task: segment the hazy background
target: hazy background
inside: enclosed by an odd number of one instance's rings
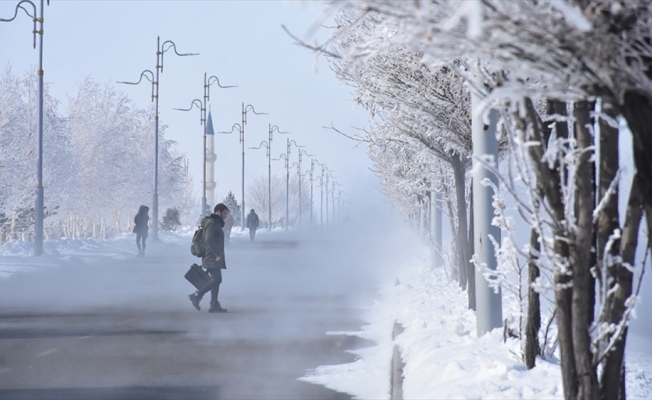
[[[78,83],[90,76],[98,82],[137,81],[142,70],[155,68],[156,37],[176,42],[178,52],[198,52],[201,56],[177,57],[172,51],[166,52],[163,73],[160,79],[160,117],[162,123],[168,125],[167,138],[178,142],[180,149],[187,154],[198,200],[201,192],[203,142],[198,109],[181,113],[172,108],[188,108],[192,100],[203,96],[203,73],[218,76],[222,85],[239,85],[233,89],[221,89],[214,84],[211,88],[211,109],[215,131],[229,131],[234,123],[241,121],[241,103],[252,104],[257,111],[270,113],[260,116],[249,114],[246,130],[246,147],[255,147],[266,138],[269,123],[291,133],[290,137],[335,171],[338,180],[350,195],[378,196],[373,175],[368,169],[370,163],[363,146],[354,149],[354,143],[323,126],[333,124],[343,130],[364,126],[367,118],[363,111],[355,108],[348,88],[339,83],[325,60],[316,60],[311,52],[298,46],[281,28],[282,23],[299,37],[305,37],[323,10],[320,2],[274,1],[100,1],[53,0],[45,9],[44,62],[45,80],[54,96],[66,107],[67,97],[76,93]],[[4,68],[10,66],[16,76],[36,69],[39,51],[32,49],[31,19],[22,13],[12,23],[0,23],[0,64]],[[241,200],[241,152],[237,134],[216,136],[216,200],[221,201],[230,189]],[[246,181],[252,176],[266,174],[267,161],[264,150],[246,150]],[[151,105],[149,82],[137,86],[115,85],[118,90],[126,92],[141,108]],[[285,149],[286,135],[275,135],[271,156],[277,158]],[[10,18],[17,1],[0,0],[0,17]],[[278,160],[272,164],[272,174],[283,174],[283,162]],[[309,167],[310,157],[304,157],[303,172]],[[293,148],[292,161],[297,161],[297,151]],[[319,40],[320,34],[310,36],[310,40]]]

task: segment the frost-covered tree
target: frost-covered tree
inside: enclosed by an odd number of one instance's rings
[[[46,85],[44,119],[44,183],[46,196],[45,207],[45,237],[107,237],[129,230],[138,206],[150,202],[152,189],[154,140],[153,109],[140,110],[123,94],[116,92],[111,85],[101,85],[87,79],[80,84],[77,94],[69,98],[67,108],[63,111],[58,102],[47,94]],[[8,68],[0,80],[0,218],[2,237],[13,238],[33,232],[33,224],[36,153],[37,89],[36,80],[31,73],[17,79]],[[178,207],[183,221],[193,207],[192,182],[187,169],[187,160],[178,150],[175,143],[165,139],[165,125],[160,128],[160,179],[159,191],[162,208]]]
[[[25,235],[29,236],[33,232],[34,216],[34,196],[36,184],[37,142],[38,127],[37,123],[38,91],[37,81],[33,74],[26,74],[21,77],[15,77],[9,67],[0,78],[0,215],[4,216],[5,222],[1,228],[4,237],[13,238]],[[67,189],[74,185],[74,176],[75,162],[65,130],[65,121],[57,113],[58,102],[50,96],[46,84],[44,92],[44,147],[49,150],[44,152],[43,173],[43,183],[48,196],[45,213],[47,227],[53,227],[53,219],[70,199]],[[52,229],[46,229],[46,235],[52,234]]]
[[[484,106],[496,108],[504,114],[499,133],[509,141],[510,162],[520,162],[508,173],[495,172],[517,202],[519,212],[532,228],[531,245],[520,256],[526,258],[533,276],[529,278],[536,289],[545,290],[545,283],[535,276],[536,268],[549,273],[554,296],[564,390],[566,398],[625,398],[623,358],[628,319],[635,303],[634,273],[643,269],[634,260],[643,208],[649,223],[652,219],[652,166],[647,159],[652,148],[652,48],[649,28],[652,17],[651,1],[623,0],[617,2],[601,0],[437,1],[348,0],[332,2],[331,11],[343,13],[325,46],[309,46],[347,65],[347,74],[360,83],[374,73],[370,66],[389,54],[407,52],[421,56],[420,62],[431,70],[443,66],[453,69],[484,100]],[[617,204],[618,161],[616,120],[622,115],[633,135],[637,174],[630,192],[625,223],[620,227]],[[526,186],[527,199],[522,199],[513,183],[521,180]],[[468,60],[478,68],[460,68],[457,60]],[[538,101],[552,105],[548,112],[537,109]],[[391,108],[391,112],[403,112],[401,105]],[[399,79],[411,79],[409,74],[399,74]],[[428,85],[423,84],[417,90],[427,91]],[[388,86],[392,79],[378,81]],[[398,97],[396,104],[409,103]],[[594,153],[599,139],[600,154]],[[596,113],[596,101],[602,105]]]
[[[241,205],[237,201],[234,194],[230,190],[229,192],[223,201],[223,203],[227,206],[230,211],[230,213],[234,219],[234,226],[240,226],[241,212]],[[212,208],[213,206],[209,206]]]

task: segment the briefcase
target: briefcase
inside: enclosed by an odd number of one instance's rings
[[[193,264],[184,276],[190,283],[198,289],[200,289],[210,282],[211,279],[208,273],[200,266],[196,264]]]

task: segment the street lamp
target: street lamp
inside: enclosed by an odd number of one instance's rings
[[[345,192],[340,189],[338,195],[337,199],[338,203],[338,216],[340,221],[342,221],[342,204],[341,200],[342,194],[346,194],[346,192]]]
[[[279,158],[273,160],[276,161],[283,159],[285,160],[286,178],[286,221],[285,226],[286,224],[286,230],[290,229],[289,228],[289,172],[289,158],[288,153],[281,153],[279,157]]]
[[[44,199],[43,176],[43,79],[44,73],[43,66],[44,0],[40,0],[39,14],[37,11],[37,7],[31,0],[23,0],[17,3],[14,16],[9,19],[0,19],[0,22],[12,22],[17,16],[21,8],[33,21],[33,48],[36,49],[37,33],[39,36],[39,66],[37,71],[38,81],[38,140],[37,179],[36,192],[35,215],[34,256],[39,256],[43,254],[43,244],[44,234],[43,230],[44,222]],[[30,5],[31,11],[23,6]],[[37,29],[38,22],[40,29]],[[47,4],[49,5],[49,0],[47,0]]]
[[[332,192],[331,190],[332,199],[331,197],[332,203],[332,218],[334,224],[335,222],[335,186],[343,186],[334,180],[336,179],[333,179],[332,182]]]
[[[314,206],[313,195],[313,188],[314,174],[314,170],[315,164],[322,166],[322,167],[326,165],[319,163],[318,159],[312,159],[311,162],[310,176],[311,186],[311,213],[310,211],[311,227],[313,223],[313,210]],[[321,201],[320,203],[320,208],[321,206]],[[321,182],[320,185],[321,187]]]
[[[157,58],[156,65],[156,72],[154,73],[150,70],[144,70],[141,74],[139,80],[135,82],[118,81],[117,83],[122,84],[137,85],[141,83],[143,76],[152,83],[152,99],[155,103],[155,133],[154,138],[155,142],[154,157],[155,161],[154,172],[154,182],[153,205],[152,210],[153,214],[152,235],[154,240],[158,240],[158,179],[159,137],[158,133],[159,129],[159,89],[160,75],[163,71],[164,53],[172,49],[177,56],[190,56],[199,55],[199,53],[179,53],[176,48],[176,44],[172,41],[168,40],[161,44],[160,40],[160,36],[157,36],[157,49],[156,54]]]
[[[280,134],[287,134],[291,132],[286,132],[280,131],[280,129],[277,125],[273,125],[269,124],[268,133],[268,141],[262,141],[258,147],[249,149],[260,149],[264,145],[267,150],[266,155],[268,159],[268,231],[271,231],[272,216],[271,193],[271,144],[273,140],[273,133],[276,132]]]
[[[294,168],[296,165],[298,168],[298,162],[295,162],[290,165],[288,169],[287,184],[288,189],[289,187],[289,170],[290,168]],[[289,191],[286,197],[286,213],[289,209]]]
[[[302,178],[301,171],[302,155],[305,154],[305,155],[310,157],[314,157],[315,156],[306,152],[308,151],[301,149],[299,151],[298,163],[298,167],[299,195],[299,227],[303,226],[302,225]]]
[[[202,209],[201,216],[203,217],[209,214],[207,203],[206,188],[206,173],[207,167],[206,163],[207,147],[207,103],[210,97],[210,86],[217,83],[220,88],[232,88],[238,86],[222,86],[216,76],[212,76],[207,79],[207,73],[204,73],[203,97],[203,101],[198,99],[194,99],[191,104],[190,108],[186,109],[175,108],[174,110],[183,111],[189,111],[196,105],[200,111],[200,125],[203,125],[203,181],[202,204]]]
[[[242,102],[242,123],[240,124],[237,123],[233,125],[230,132],[219,132],[221,133],[228,134],[232,133],[237,126],[240,137],[240,142],[242,146],[242,188],[241,211],[241,227],[244,231],[245,225],[245,127],[247,123],[247,113],[250,111],[257,115],[267,115],[267,113],[259,112],[261,113],[255,111],[254,106],[250,104],[246,106]]]
[[[320,182],[321,196],[320,206],[321,212],[321,224],[323,227],[323,215],[324,185],[326,188],[326,224],[328,224],[328,178],[329,174],[325,172],[334,172],[328,168],[324,163],[322,166],[322,170]]]
[[[287,152],[286,175],[286,188],[287,192],[286,195],[286,214],[289,218],[289,168],[293,167],[295,165],[289,166],[289,158],[291,151],[291,146],[294,144],[301,152],[301,148],[306,146],[298,145],[296,141],[288,138],[287,141]],[[289,227],[289,219],[288,219],[286,227],[287,230]],[[301,157],[299,154],[299,158]]]

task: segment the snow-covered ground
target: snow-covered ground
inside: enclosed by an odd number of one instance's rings
[[[122,260],[136,256],[137,252],[134,233],[125,233],[117,237],[105,240],[91,238],[83,239],[68,239],[46,240],[44,244],[44,255],[40,257],[33,257],[33,243],[18,240],[0,243],[0,279],[5,279],[16,273],[33,271],[40,268],[59,267],[86,257],[104,257],[112,259]],[[146,244],[150,250],[155,246],[160,246],[166,243],[187,241],[189,247],[195,227],[184,227],[174,232],[158,231],[162,244],[153,242],[150,237]],[[235,226],[231,233],[231,240],[248,240],[248,231]],[[270,234],[266,229],[257,230],[257,236]],[[272,230],[272,234],[283,231],[281,227]]]
[[[427,250],[423,249],[394,272],[380,291],[374,305],[365,310],[365,325],[360,331],[343,333],[372,340],[377,345],[353,351],[359,358],[351,364],[323,366],[309,372],[302,380],[315,383],[365,399],[389,399],[390,363],[394,343],[400,346],[405,364],[404,398],[411,399],[456,398],[563,398],[559,368],[554,361],[539,360],[535,369],[528,371],[519,360],[519,343],[512,338],[503,344],[502,332],[498,330],[479,338],[476,334],[474,314],[466,309],[466,294],[448,281],[444,269],[431,269]],[[0,244],[0,279],[19,273],[26,273],[42,268],[64,267],[81,259],[97,257],[119,259],[135,257],[137,252],[132,233],[108,240],[84,239],[54,240],[45,242],[45,256],[32,258],[32,244],[17,241]],[[627,383],[628,397],[632,399],[652,399],[652,340],[644,331],[633,329],[628,338],[627,365]],[[174,233],[160,231],[162,243],[189,244],[194,229],[188,228]],[[234,227],[231,240],[248,240],[248,232]],[[392,331],[395,320],[406,330],[392,342]],[[267,235],[267,231],[263,229],[258,234]]]
[[[309,372],[302,380],[315,383],[365,399],[389,399],[390,365],[394,342],[400,347],[405,365],[403,393],[406,399],[467,398],[509,398],[548,399],[563,398],[560,370],[556,362],[539,359],[535,368],[529,372],[519,358],[519,343],[513,338],[504,343],[501,330],[477,338],[474,313],[466,309],[466,295],[448,281],[443,269],[430,268],[428,253],[424,250],[396,271],[395,277],[382,289],[376,302],[366,313],[366,325],[358,332],[346,332],[376,342],[375,346],[353,351],[360,358],[352,364],[323,366]],[[628,351],[627,388],[629,399],[652,399],[652,348],[650,338],[633,336],[630,345],[635,341],[636,352]],[[392,342],[392,331],[395,320],[406,330]]]

